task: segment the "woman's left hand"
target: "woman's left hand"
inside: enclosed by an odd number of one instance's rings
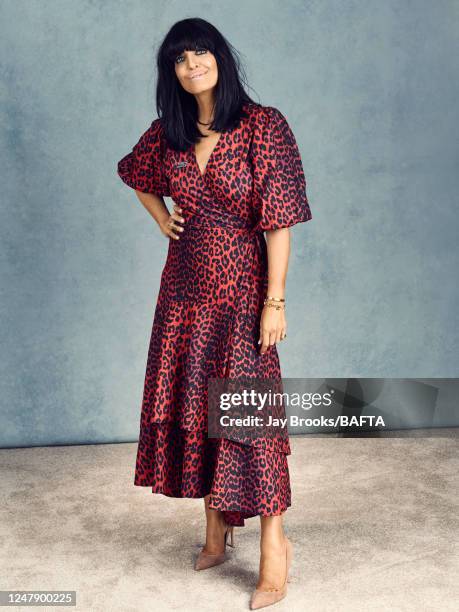
[[[287,326],[284,307],[277,310],[278,309],[264,305],[262,312],[260,323],[260,336],[258,342],[259,346],[261,343],[260,354],[264,354],[267,351],[269,347],[280,341],[285,337]]]

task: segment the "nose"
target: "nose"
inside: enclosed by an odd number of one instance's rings
[[[186,56],[187,58],[187,64],[190,69],[196,67],[198,64],[193,55],[191,52],[187,52]]]

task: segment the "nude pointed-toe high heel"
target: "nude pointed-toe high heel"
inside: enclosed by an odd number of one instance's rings
[[[255,589],[252,595],[250,603],[250,609],[257,609],[271,605],[278,602],[286,596],[287,592],[287,583],[290,582],[289,573],[291,563],[293,556],[293,547],[289,539],[286,537],[286,576],[283,586],[277,589],[263,590]]]
[[[226,530],[224,536],[224,550],[222,553],[212,554],[207,553],[202,550],[199,554],[196,560],[194,570],[203,570],[218,565],[222,563],[227,560],[226,553],[226,546],[228,545],[235,549],[234,541],[233,526],[227,525]],[[228,533],[230,536],[230,541],[228,541]]]

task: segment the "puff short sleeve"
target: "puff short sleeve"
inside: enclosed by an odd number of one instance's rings
[[[165,141],[163,129],[159,119],[155,119],[150,126],[142,135],[137,143],[130,152],[119,161],[117,165],[117,172],[120,178],[130,187],[145,193],[153,193],[160,196],[170,196],[169,185],[168,179],[164,171],[164,163],[163,165]]]
[[[273,107],[263,107],[255,125],[250,150],[250,160],[252,165],[253,179],[253,203],[256,219],[255,231],[262,231],[278,229],[292,226],[298,223],[310,220],[312,216],[306,192],[306,182],[300,153],[293,133],[286,119],[280,111]]]

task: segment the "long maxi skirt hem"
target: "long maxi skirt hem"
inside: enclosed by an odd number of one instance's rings
[[[244,444],[224,438],[208,438],[206,432],[185,430],[172,423],[152,423],[147,427],[142,427],[137,452],[134,486],[152,487],[152,493],[178,498],[202,498],[210,493],[209,508],[221,510],[228,525],[245,526],[244,520],[258,515],[267,516],[278,516],[291,506],[291,494],[287,454]]]

